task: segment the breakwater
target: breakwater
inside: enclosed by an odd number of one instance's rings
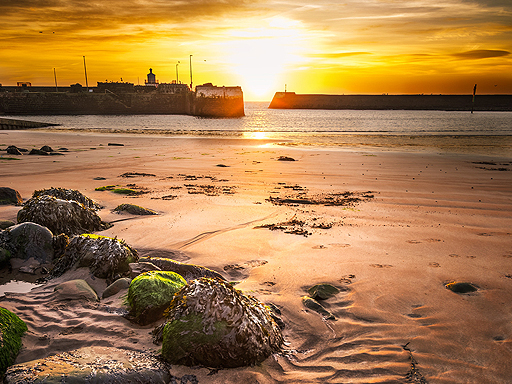
[[[26,87],[22,92],[14,87],[4,87],[0,94],[0,114],[13,115],[89,115],[93,114],[104,115],[156,114],[178,114],[205,117],[237,117],[244,116],[244,107],[243,94],[240,87],[218,87],[210,85],[198,86],[196,93],[185,86],[172,84],[166,88],[165,84],[138,92],[127,92],[119,91],[120,86],[126,83],[108,83],[101,89],[97,88],[92,92],[55,92],[41,91],[34,87],[36,91],[32,91]]]
[[[17,130],[34,128],[38,128],[59,125],[57,124],[47,123],[30,121],[13,119],[0,118],[0,130]]]
[[[329,109],[376,110],[431,110],[454,111],[471,111],[472,107],[476,111],[512,111],[512,95],[477,95],[473,104],[471,95],[336,95],[314,94],[297,94],[293,92],[276,92],[268,108],[275,109]]]

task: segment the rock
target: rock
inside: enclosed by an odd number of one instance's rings
[[[80,279],[76,279],[59,284],[54,289],[55,294],[52,301],[79,300],[84,300],[92,302],[100,301],[96,293],[85,280]]]
[[[276,160],[281,161],[296,161],[295,159],[290,157],[285,156],[281,156]]]
[[[311,297],[305,296],[302,299],[303,305],[307,308],[312,310],[318,313],[323,316],[324,319],[331,320],[336,320],[335,316],[330,312],[324,308],[321,304]]]
[[[70,200],[75,201],[82,204],[86,207],[91,209],[98,210],[102,208],[102,206],[93,200],[83,195],[80,191],[76,190],[61,188],[56,188],[52,187],[52,188],[34,191],[32,198],[43,196],[52,196],[58,199],[65,200]]]
[[[177,293],[169,307],[168,320],[163,329],[162,357],[171,363],[187,365],[201,365],[217,368],[237,367],[258,364],[275,352],[279,351],[283,342],[281,331],[272,318],[268,309],[254,297],[244,295],[229,284],[219,279],[201,278],[191,282]]]
[[[138,257],[137,251],[126,244],[124,241],[103,236],[88,234],[84,234],[72,238],[69,244],[66,248],[63,256],[57,260],[53,269],[53,276],[59,276],[71,268],[88,267],[94,276],[112,281],[114,276],[128,272],[130,263],[137,261]]]
[[[23,201],[20,194],[17,190],[7,187],[0,187],[0,205],[22,205]]]
[[[45,145],[41,148],[40,149],[41,151],[48,152],[54,152],[54,151],[50,146],[46,145]]]
[[[15,225],[15,223],[9,220],[0,220],[0,230],[3,230],[8,228],[14,225]]]
[[[23,154],[21,150],[15,146],[8,146],[6,150],[7,154],[16,155],[21,155]]]
[[[119,279],[118,279],[106,288],[102,294],[102,299],[104,299],[114,295],[121,291],[129,288],[131,280],[130,278],[121,278]]]
[[[89,208],[78,202],[59,199],[52,196],[43,195],[32,198],[25,203],[23,208],[18,213],[17,219],[19,223],[27,222],[31,221],[45,226],[56,234],[64,233],[70,235],[98,231],[108,228],[110,225],[101,221],[101,219],[93,209]]]
[[[118,206],[113,210],[118,213],[125,212],[135,215],[158,215],[158,213],[157,212],[150,209],[144,208],[140,206],[132,204],[128,204],[126,203]]]
[[[153,264],[149,262],[140,262],[140,261],[137,263],[131,263],[129,264],[130,272],[130,276],[132,279],[143,273],[151,271],[158,271],[162,269]]]
[[[70,241],[68,236],[62,233],[58,235],[53,237],[54,259],[57,259],[61,257],[64,253],[66,248]]]
[[[126,302],[130,308],[130,312],[129,316],[136,322],[142,325],[146,325],[162,318],[165,311],[173,299],[175,293],[187,284],[183,277],[173,272],[163,271],[150,271],[142,274],[133,279],[129,288]]]
[[[70,384],[88,383],[129,384],[143,383],[160,384],[170,383],[171,376],[169,371],[170,367],[148,352],[140,352],[109,347],[92,346],[61,353],[44,358],[15,365],[8,370],[4,380],[5,384],[23,383]]]
[[[39,155],[48,156],[51,155],[47,152],[42,150],[36,149],[32,149],[29,153],[29,155]]]
[[[116,143],[108,143],[108,146],[124,146],[124,144]]]
[[[0,268],[1,268],[7,264],[11,258],[11,252],[8,250],[0,246]]]
[[[176,261],[171,259],[155,257],[145,257],[139,259],[139,262],[149,262],[155,265],[164,271],[171,271],[176,273],[180,275],[188,282],[201,277],[218,278],[222,280],[226,280],[219,273],[205,267],[191,264],[187,264]]]
[[[311,297],[312,298],[316,300],[325,300],[339,293],[340,291],[339,289],[329,284],[318,284],[308,289],[308,292]]]
[[[447,284],[446,283],[445,287],[455,293],[462,294],[472,293],[477,291],[478,287],[475,285],[471,283],[461,282],[451,282]]]
[[[27,331],[27,326],[17,315],[4,308],[0,307],[0,378],[6,370],[14,361],[22,345],[21,338],[23,334]]]
[[[54,257],[53,238],[52,232],[47,228],[41,225],[31,222],[25,222],[9,228],[6,232],[8,232],[9,242],[9,246],[12,251],[12,257],[27,260],[25,259],[33,258],[42,263],[51,263]]]
[[[36,274],[36,270],[41,267],[41,263],[36,260],[32,258],[30,258],[17,267],[18,271],[24,273],[34,275]],[[11,259],[11,264],[12,266],[12,262],[16,260],[21,260],[19,259]]]

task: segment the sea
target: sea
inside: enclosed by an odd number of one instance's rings
[[[268,109],[269,102],[245,102],[245,116],[238,118],[204,118],[182,115],[72,115],[24,116],[22,119],[60,124],[51,130],[98,132],[97,133],[153,134],[175,136],[214,136],[239,137],[270,140],[282,145],[351,148],[379,148],[384,150],[429,151],[478,154],[508,157],[512,157],[512,112],[483,112],[455,111],[366,110],[326,110],[292,109]]]

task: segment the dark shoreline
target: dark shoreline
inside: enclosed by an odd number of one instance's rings
[[[428,110],[451,111],[512,111],[512,95],[476,95],[474,102],[472,95],[338,95],[316,94],[297,94],[293,92],[276,92],[269,106],[270,109],[315,109],[338,110],[346,109],[355,110]]]

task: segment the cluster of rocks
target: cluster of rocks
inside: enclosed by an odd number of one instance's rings
[[[40,155],[44,156],[55,155],[64,155],[60,152],[65,152],[68,150],[65,148],[60,148],[59,151],[54,151],[50,146],[46,145],[38,149],[34,148],[30,150],[24,148],[20,148],[13,145],[9,145],[6,149],[7,154],[16,155],[21,155],[25,154],[32,155]]]
[[[94,278],[106,279],[108,286],[101,295],[103,299],[127,290],[125,302],[129,310],[126,318],[142,326],[155,323],[154,340],[162,345],[162,357],[166,362],[190,365],[202,365],[215,368],[225,368],[257,364],[281,348],[284,340],[275,314],[258,300],[237,290],[218,273],[202,266],[187,264],[161,257],[139,258],[138,252],[120,239],[91,234],[107,227],[97,214],[100,205],[76,191],[53,188],[35,192],[18,213],[18,224],[0,231],[0,263],[15,263],[26,271],[44,267],[48,272],[48,278],[63,276],[66,272],[85,267]],[[83,356],[95,356],[98,362],[112,354],[124,362],[127,358],[124,352],[82,348],[38,361],[10,367],[6,372],[5,382],[12,383],[39,375],[41,367],[62,367],[61,360],[68,361],[76,369],[69,371],[78,378],[92,374],[77,368]],[[121,371],[107,369],[108,363],[91,371],[100,382],[135,382],[145,375],[165,376],[165,363],[159,362],[153,356],[147,364],[136,364]],[[54,294],[64,301],[73,297],[91,301],[100,301],[99,297],[86,281],[74,279],[57,285]],[[59,382],[59,369],[49,375]],[[119,381],[102,381],[111,376]],[[13,363],[6,360],[5,368]]]

